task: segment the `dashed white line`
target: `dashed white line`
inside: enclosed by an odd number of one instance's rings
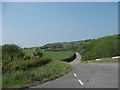
[[[78,82],[82,85],[85,85],[83,83],[79,78]],[[74,73],[73,72],[74,77],[76,77],[78,76]]]
[[[78,80],[81,85],[84,85],[82,81],[80,80]]]
[[[74,72],[74,76],[77,77],[77,76]]]

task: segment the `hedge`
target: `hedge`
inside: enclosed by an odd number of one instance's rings
[[[61,60],[62,61],[69,62],[73,61],[76,57],[76,56],[75,52],[71,57]]]
[[[25,70],[29,69],[33,67],[38,67],[46,64],[50,62],[51,60],[52,59],[42,58],[37,58],[39,57],[35,58],[31,60],[22,60],[18,62],[19,61],[14,61],[4,66],[3,66],[2,70],[3,68],[2,72],[3,70],[3,73],[5,73],[18,70]]]

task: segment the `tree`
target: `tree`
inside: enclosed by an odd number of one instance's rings
[[[6,59],[10,61],[12,61],[16,58],[22,58],[24,55],[24,53],[23,53],[21,48],[17,45],[13,44],[6,44],[2,46],[2,55],[3,61],[5,59],[6,61]]]
[[[34,56],[37,56],[42,57],[43,55],[43,54],[40,50],[40,48],[36,48],[34,52],[33,53]]]

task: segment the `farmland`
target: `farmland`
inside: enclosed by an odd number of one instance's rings
[[[45,56],[44,57],[52,58],[52,60],[60,60],[71,57],[74,53],[71,51],[54,51],[56,52],[52,51],[45,51],[44,54]]]

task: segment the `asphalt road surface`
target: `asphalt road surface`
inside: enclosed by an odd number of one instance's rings
[[[50,81],[40,85],[32,87],[30,88],[118,88],[118,63],[94,63],[84,64],[80,64],[80,58],[81,58],[79,54],[80,53],[76,53],[77,56],[75,60],[69,63],[71,65],[72,69],[72,71],[68,74],[64,76],[53,81]]]

